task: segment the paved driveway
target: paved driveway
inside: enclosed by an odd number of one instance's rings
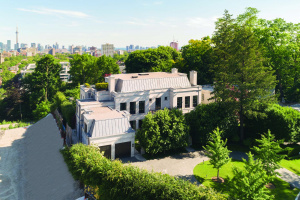
[[[162,172],[160,173],[168,174],[173,176],[182,178],[198,183],[196,179],[193,175],[193,170],[195,166],[201,162],[206,161],[208,160],[208,156],[207,158],[202,151],[197,151],[193,152],[187,153],[178,154],[180,155],[171,156],[160,159],[148,160],[143,162],[135,161],[129,164],[131,165],[139,167],[145,169],[149,171]]]

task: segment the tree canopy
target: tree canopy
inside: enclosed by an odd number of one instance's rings
[[[140,50],[135,51],[129,54],[129,55],[125,62],[126,68],[126,72],[130,73],[149,72],[170,72],[172,67],[174,67],[175,62],[180,58],[180,54],[174,49],[170,47],[167,47],[161,46],[156,49]]]

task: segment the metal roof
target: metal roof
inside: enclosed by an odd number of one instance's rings
[[[139,78],[134,78],[128,79],[127,76],[124,80],[120,77],[116,77],[116,86],[115,88],[116,92],[127,92],[140,91],[157,89],[172,88],[182,88],[191,87],[191,85],[186,75],[177,75],[170,74],[174,76],[159,76],[156,78],[145,78],[148,76],[142,76],[143,78],[137,77]],[[171,73],[169,73],[164,74],[167,75]],[[157,74],[160,75],[162,74]]]
[[[93,120],[89,133],[89,136],[93,138],[105,137],[107,136],[118,135],[135,132],[131,127],[127,117],[122,117],[124,118],[118,118],[103,120],[98,120],[100,121]]]

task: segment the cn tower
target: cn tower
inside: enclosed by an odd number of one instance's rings
[[[16,27],[16,44],[18,44],[18,27]]]

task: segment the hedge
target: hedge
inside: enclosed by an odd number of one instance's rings
[[[226,104],[221,102],[215,103],[216,102],[208,104],[202,104],[198,105],[195,109],[189,113],[185,114],[187,124],[190,128],[190,134],[192,138],[193,145],[201,147],[206,144],[210,137],[210,133],[218,127],[224,131],[222,137],[228,138],[232,141],[236,140],[238,141],[237,135],[238,125],[237,117],[229,108],[231,107]]]
[[[104,90],[108,89],[108,83],[96,83],[95,86],[97,90]]]
[[[173,177],[166,174],[151,172],[129,165],[125,166],[119,161],[112,161],[106,158],[102,155],[97,147],[90,146],[86,146],[82,144],[77,144],[62,151],[62,153],[70,171],[75,179],[79,180],[84,184],[98,189],[98,194],[101,199],[137,199],[141,200],[168,199],[200,199],[219,200],[226,199],[225,195],[218,193],[211,188],[198,186],[188,181]]]
[[[66,121],[73,130],[76,126],[76,119],[74,122],[75,110],[74,106],[71,102],[67,101],[64,101],[61,105],[61,112],[63,116],[64,120],[66,120]]]
[[[300,113],[292,108],[288,107],[283,107],[277,104],[272,104],[261,108],[261,114],[256,116],[248,116],[245,120],[245,129],[248,136],[255,139],[260,137],[260,134],[265,133],[269,130],[275,135],[276,139],[284,139],[285,142],[297,142],[300,138]]]

